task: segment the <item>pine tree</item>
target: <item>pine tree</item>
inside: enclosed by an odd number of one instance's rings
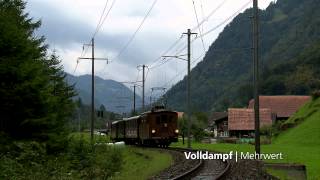
[[[35,30],[41,26],[40,21],[34,21],[28,14],[24,13],[25,3],[21,0],[0,0],[0,77],[1,81],[0,86],[0,109],[1,117],[0,130],[15,139],[32,139],[55,143],[65,135],[67,122],[73,111],[73,105],[72,98],[75,94],[72,86],[68,86],[64,79],[66,75],[63,71],[59,58],[54,53],[48,57],[47,54],[47,46],[44,42],[44,37],[35,37]]]

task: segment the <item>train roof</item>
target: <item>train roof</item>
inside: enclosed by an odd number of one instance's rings
[[[172,111],[167,109],[159,109],[152,111],[147,111],[140,114],[142,115],[139,115],[127,118],[123,118],[122,120],[113,121],[112,124],[115,124],[120,122],[132,120],[137,119],[148,114],[154,113],[169,112],[173,113],[177,113],[176,111]]]
[[[178,113],[176,111],[172,111],[167,109],[158,109],[156,110],[143,112],[142,115],[149,114],[150,113],[154,113],[167,112]]]
[[[114,121],[111,123],[114,124],[124,121],[127,121],[140,118],[142,116],[138,115],[136,116],[131,117],[127,118],[124,118],[120,120]]]
[[[140,118],[141,116],[142,115],[139,115],[135,116],[127,118],[123,118],[123,120],[121,121],[126,121]]]

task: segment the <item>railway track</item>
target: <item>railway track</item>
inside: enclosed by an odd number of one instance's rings
[[[200,159],[190,160],[192,159],[187,160],[185,157],[184,152],[191,152],[187,149],[178,148],[174,148],[160,149],[157,150],[168,152],[172,155],[174,159],[174,163],[168,168],[162,171],[157,175],[151,178],[152,180],[157,179],[161,179],[182,180],[180,179],[202,180],[223,179],[227,173],[230,167],[230,162],[224,162],[221,160],[198,160]]]

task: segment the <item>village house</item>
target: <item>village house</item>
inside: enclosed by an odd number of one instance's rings
[[[213,130],[214,136],[215,137],[219,138],[222,137],[227,137],[229,136],[228,127],[228,113],[226,112],[213,112],[211,116],[209,118],[208,122],[208,126]]]
[[[311,97],[309,96],[296,96],[290,95],[292,96],[288,96],[282,95],[284,96],[259,96],[259,104],[260,108],[266,108],[271,109],[271,112],[274,117],[273,118],[277,120],[285,120],[292,116],[298,109],[308,101],[309,101]],[[254,99],[250,100],[248,108],[253,110],[254,106]]]
[[[308,101],[310,100],[310,96],[287,96],[283,95],[281,96],[260,96],[259,98],[260,104],[260,127],[266,126],[270,126],[277,121],[285,120],[292,116],[296,111]],[[245,136],[254,137],[254,101],[253,99],[249,101],[248,108],[229,108],[226,117],[220,119],[218,118],[212,122],[214,122],[213,126],[217,136],[215,137],[247,137]]]
[[[238,108],[229,108],[228,111],[228,129],[230,137],[253,137],[254,135],[255,126],[254,121],[254,110],[252,109]],[[272,116],[271,110],[266,108],[265,110],[261,108],[260,111],[260,127],[269,126],[271,126],[273,121]]]

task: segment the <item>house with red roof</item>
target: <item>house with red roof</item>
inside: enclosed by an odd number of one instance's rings
[[[228,129],[230,136],[242,137],[243,136],[254,136],[255,125],[254,122],[254,111],[253,109],[239,108],[229,108],[228,111]],[[273,122],[271,110],[267,108],[262,109],[261,107],[260,112],[260,127],[269,126],[271,126]]]
[[[259,96],[259,104],[260,108],[266,108],[270,109],[275,119],[279,120],[283,120],[287,119],[293,115],[296,111],[308,101],[309,101],[311,97],[309,96],[297,96],[289,95],[287,96],[283,95],[281,96]],[[254,99],[250,100],[248,108],[253,110],[254,106]]]
[[[310,100],[311,96],[291,96],[293,95],[287,96],[284,95],[280,96],[259,96],[260,114],[260,127],[266,126],[270,126],[276,121],[288,119],[290,117],[302,106],[308,101]],[[243,136],[249,136],[254,137],[254,100],[250,100],[248,108],[228,108],[228,132],[230,136],[242,137]]]

